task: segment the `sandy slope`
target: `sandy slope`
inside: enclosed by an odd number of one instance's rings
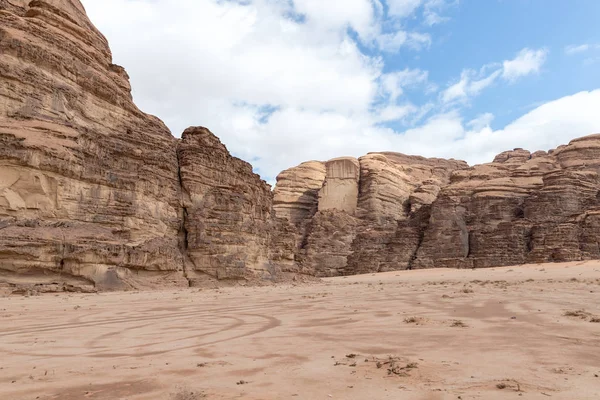
[[[600,263],[590,262],[476,270],[427,270],[329,279],[314,285],[154,292],[0,298],[0,399],[132,399],[418,399],[600,399],[600,323],[591,322],[595,316],[600,317]],[[564,316],[567,311],[586,310],[579,316]]]

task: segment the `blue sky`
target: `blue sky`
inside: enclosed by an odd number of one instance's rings
[[[372,151],[392,151],[429,156],[466,159],[470,164],[490,161],[496,153],[516,147],[547,150],[583,135],[600,132],[600,30],[596,28],[600,2],[591,0],[246,0],[82,0],[93,22],[105,33],[113,50],[115,62],[125,67],[131,76],[134,99],[140,108],[163,119],[177,137],[188,125],[206,126],[221,138],[233,154],[253,163],[255,170],[272,183],[279,171],[307,160],[322,160],[345,155],[360,156]]]
[[[564,1],[558,0],[463,0],[456,6],[446,8],[447,21],[433,27],[432,36],[440,40],[433,42],[429,51],[421,52],[409,60],[391,56],[388,63],[390,70],[405,65],[430,71],[430,78],[437,82],[451,82],[463,68],[477,68],[488,63],[511,58],[522,48],[547,49],[548,55],[540,74],[511,85],[495,85],[491,90],[483,92],[464,113],[468,117],[475,117],[478,113],[491,112],[495,115],[493,126],[501,127],[523,114],[523,111],[545,102],[584,90],[600,88],[600,48],[572,55],[564,54],[568,46],[593,43],[600,43],[600,31],[597,27],[597,17],[600,13],[600,2],[592,0]],[[410,22],[418,25],[420,19],[416,18]]]

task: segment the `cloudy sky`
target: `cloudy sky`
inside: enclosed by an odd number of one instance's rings
[[[308,160],[324,160],[345,155],[359,156],[371,151],[390,151],[467,160],[470,164],[490,161],[496,153],[517,147],[546,150],[580,136],[600,131],[600,31],[597,27],[600,0],[524,0],[82,0],[92,20],[109,39],[116,63],[124,66],[131,76],[134,99],[140,108],[163,119],[177,137],[188,125],[206,126],[219,136],[233,154],[252,163],[257,173],[272,183],[279,171]]]

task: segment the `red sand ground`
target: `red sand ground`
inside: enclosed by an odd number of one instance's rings
[[[158,399],[173,400],[220,399],[518,399],[600,399],[600,262],[588,262],[474,270],[432,270],[399,272],[331,279],[312,285],[265,287],[243,287],[211,290],[185,289],[174,291],[74,295],[69,294],[0,298],[0,400]]]

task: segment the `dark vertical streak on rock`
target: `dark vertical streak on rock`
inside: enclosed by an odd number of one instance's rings
[[[188,263],[192,263],[192,261],[188,254],[188,249],[189,245],[188,240],[187,222],[189,217],[186,205],[186,195],[187,193],[183,183],[181,168],[181,153],[178,145],[176,155],[177,153],[177,160],[178,164],[177,168],[178,174],[179,189],[181,194],[181,204],[179,238],[179,247],[183,257],[183,261],[182,272],[184,277],[188,282],[188,286],[191,287],[192,283],[188,273]]]
[[[418,231],[418,241],[413,253],[410,258],[407,266],[407,270],[412,270],[414,266],[415,262],[417,258],[425,237],[425,233],[429,226],[431,218],[431,205],[424,206],[417,212],[418,214],[422,213],[425,215],[419,224]],[[412,217],[417,218],[417,216],[413,213]]]

